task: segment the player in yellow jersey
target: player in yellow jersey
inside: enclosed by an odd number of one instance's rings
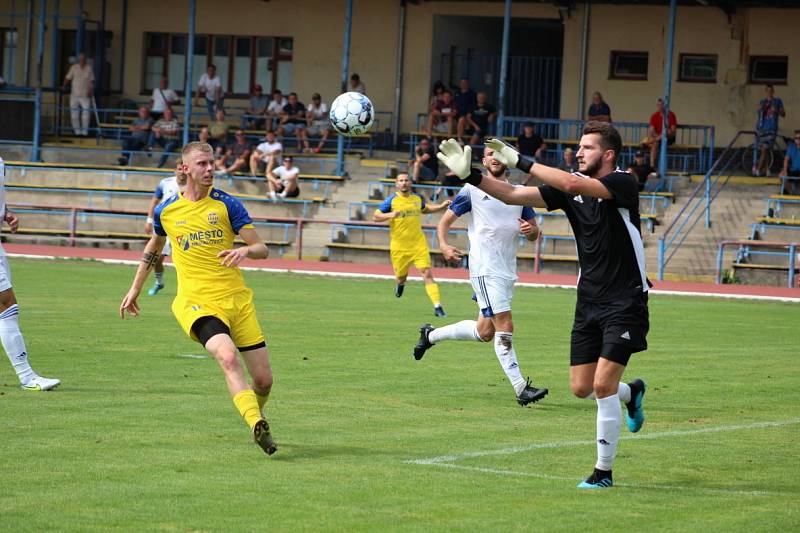
[[[171,244],[178,280],[178,292],[172,304],[172,310],[180,325],[191,338],[201,343],[218,361],[235,405],[251,429],[255,441],[268,455],[274,453],[277,448],[262,412],[273,382],[271,367],[264,337],[258,323],[250,289],[245,286],[239,265],[245,258],[266,259],[269,251],[254,229],[251,218],[240,201],[219,190],[212,188],[214,173],[213,149],[207,143],[191,142],[182,149],[183,172],[189,177],[184,191],[169,198],[157,206],[154,213],[153,236],[147,244],[131,287],[121,304],[119,312],[122,319],[126,312],[136,317],[140,311],[137,300],[149,272],[155,264],[168,237]],[[241,354],[252,380],[252,387],[248,382],[236,351]],[[245,241],[246,246],[234,248],[233,243],[236,233]]]
[[[397,282],[395,296],[402,296],[409,268],[412,263],[422,275],[427,293],[434,306],[435,315],[441,317],[446,316],[441,304],[440,292],[432,275],[429,248],[421,224],[420,215],[443,211],[452,203],[449,199],[440,204],[426,204],[421,196],[411,191],[411,182],[407,173],[400,173],[395,180],[396,192],[385,199],[372,216],[375,222],[389,222],[390,230],[390,255]]]

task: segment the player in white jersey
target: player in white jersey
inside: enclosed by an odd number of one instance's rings
[[[11,283],[10,269],[5,252],[0,245],[0,340],[24,390],[33,391],[44,391],[51,390],[60,385],[60,380],[40,376],[34,372],[30,365],[24,339],[19,328],[19,309]],[[8,223],[12,233],[16,232],[19,226],[19,221],[18,217],[6,209],[4,184],[5,180],[5,169],[3,161],[0,157],[0,219]]]
[[[145,233],[149,235],[153,235],[153,217],[154,211],[157,205],[183,191],[187,181],[186,175],[181,172],[182,161],[180,158],[176,165],[176,175],[171,177],[165,178],[160,181],[156,188],[148,210],[147,221],[145,227]],[[153,287],[148,291],[148,295],[153,296],[157,294],[160,290],[164,288],[163,275],[164,269],[163,262],[165,257],[171,255],[171,244],[167,241],[154,267],[154,273],[156,281]]]
[[[529,207],[508,205],[467,183],[440,220],[437,230],[440,248],[446,260],[455,261],[461,259],[463,253],[447,242],[447,235],[454,222],[461,216],[466,216],[468,223],[470,277],[480,312],[477,320],[466,320],[439,328],[426,324],[420,328],[420,338],[414,349],[415,359],[419,360],[432,345],[445,340],[468,340],[482,342],[493,340],[496,355],[515,392],[518,403],[523,406],[539,400],[548,394],[548,389],[535,387],[522,377],[512,340],[513,328],[511,305],[517,273],[517,251],[520,232],[530,241],[535,241],[539,234],[534,211]],[[484,149],[483,165],[486,169],[485,179],[506,181],[507,167],[494,159],[492,150]]]

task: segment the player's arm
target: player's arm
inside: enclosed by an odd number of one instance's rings
[[[451,200],[447,200],[441,203],[435,204],[429,203],[422,207],[421,212],[427,214],[436,213],[444,210],[451,205],[452,201]]]
[[[462,251],[451,245],[447,241],[448,234],[452,226],[458,217],[452,210],[447,210],[442,216],[437,226],[437,235],[439,247],[446,261],[459,261],[463,255]]]
[[[146,224],[145,225],[145,234],[151,234],[153,230],[154,219],[153,219],[155,208],[159,203],[161,199],[154,195],[148,208]]]
[[[519,218],[520,226],[520,233],[525,236],[527,240],[532,242],[537,240],[540,234],[540,229],[535,219],[535,218],[526,219],[522,218]]]
[[[128,292],[123,299],[119,309],[120,318],[124,318],[126,310],[131,316],[138,316],[139,312],[139,307],[136,301],[141,291],[143,285],[152,269],[157,262],[160,256],[167,238],[160,235],[153,235],[146,245],[143,253],[141,262],[137,270],[132,284]]]
[[[17,233],[19,226],[19,218],[13,213],[6,208],[3,220],[8,224],[10,229],[11,233]]]
[[[380,211],[381,210],[376,210],[373,214],[373,222],[386,222],[390,220],[399,216],[399,212],[395,211],[390,211],[385,213]]]
[[[254,228],[246,228],[244,227],[239,230],[239,236],[245,241],[246,245],[241,247],[221,251],[218,255],[223,266],[230,267],[238,266],[245,258],[254,259],[266,259],[269,253],[267,245],[263,242]]]

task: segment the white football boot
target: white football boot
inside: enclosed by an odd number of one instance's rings
[[[61,383],[59,379],[42,377],[43,376],[36,376],[29,381],[26,385],[22,385],[23,390],[32,391],[48,391],[56,388]]]

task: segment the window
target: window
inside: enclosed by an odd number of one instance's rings
[[[788,58],[785,56],[751,56],[749,67],[749,83],[756,83],[786,84],[788,76]]]
[[[612,51],[610,55],[610,64],[609,79],[643,80],[647,80],[648,60],[648,52],[642,52],[618,51]]]
[[[14,77],[12,72],[14,60],[18,45],[18,33],[16,29],[0,28],[0,75],[4,78],[6,82],[11,83]]]
[[[255,84],[261,84],[266,94],[277,88],[287,91],[292,88],[292,63],[293,39],[285,37],[265,37],[210,35],[195,35],[194,48],[192,55],[194,86],[210,64],[214,64],[223,84],[223,90],[235,96],[247,96]],[[148,93],[158,86],[161,76],[167,76],[171,88],[182,94],[185,86],[185,73],[188,51],[188,36],[184,34],[145,33],[145,53],[142,86],[142,93]]]
[[[680,68],[678,77],[678,81],[691,82],[696,82],[715,83],[717,71],[717,54],[680,54]]]

